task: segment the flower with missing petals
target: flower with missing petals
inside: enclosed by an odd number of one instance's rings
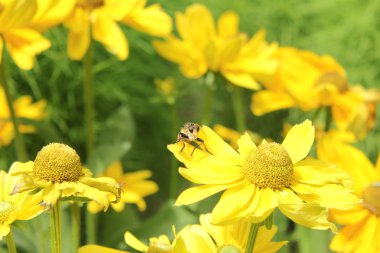
[[[25,163],[15,163],[12,167],[13,171],[12,174],[22,176],[22,178],[14,188],[13,193],[28,191],[42,191],[43,199],[43,205],[48,206],[55,205],[58,199],[83,200],[89,199],[95,201],[105,209],[107,209],[110,203],[118,201],[120,196],[120,185],[114,179],[106,177],[96,178],[91,177],[91,172],[82,166],[80,158],[74,149],[64,144],[56,143],[52,143],[43,147],[38,153],[34,161],[30,161]]]

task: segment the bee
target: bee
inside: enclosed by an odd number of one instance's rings
[[[197,147],[198,149],[199,147],[202,143],[204,147],[207,152],[211,154],[206,147],[204,143],[204,140],[198,137],[198,133],[200,129],[200,125],[195,123],[189,122],[188,122],[184,124],[184,125],[180,130],[177,136],[177,140],[176,143],[182,141],[183,145],[180,151],[181,153],[185,147],[185,142],[190,143],[195,141],[196,145],[191,153],[191,157]]]

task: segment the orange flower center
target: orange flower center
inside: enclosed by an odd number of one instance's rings
[[[80,158],[74,149],[64,144],[56,143],[51,143],[51,144],[44,146],[38,153],[34,162],[33,169],[35,175],[40,178],[48,181],[60,183],[66,181],[77,181],[82,174],[82,166],[80,160]]]
[[[365,189],[363,193],[363,203],[365,207],[375,214],[375,215],[380,216],[380,182],[377,182],[372,184]]]
[[[270,188],[274,190],[280,190],[290,185],[293,173],[293,165],[288,153],[287,152],[284,147],[277,143],[264,143],[259,146],[248,154],[248,155],[242,166],[244,174],[247,180],[261,188]]]
[[[172,251],[172,246],[162,242],[158,241],[154,241],[152,242],[151,242],[148,248],[147,253],[171,253]]]
[[[86,9],[94,9],[99,8],[103,6],[104,6],[104,0],[78,0],[77,2],[77,6]]]
[[[0,224],[2,224],[6,222],[11,214],[15,209],[13,205],[11,203],[4,201],[0,201]]]

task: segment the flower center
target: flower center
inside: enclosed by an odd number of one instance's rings
[[[6,222],[11,214],[15,209],[13,205],[11,203],[4,201],[0,201],[0,224],[2,224]]]
[[[33,169],[35,175],[40,178],[48,181],[60,183],[64,181],[77,181],[82,174],[82,166],[80,160],[80,158],[74,149],[64,144],[56,143],[52,143],[43,147],[38,153],[34,162]]]
[[[171,253],[172,251],[172,246],[162,242],[158,241],[153,241],[155,242],[151,242],[148,248],[147,253]]]
[[[217,253],[241,253],[242,251],[238,248],[232,245],[223,245],[217,248]]]
[[[363,194],[363,205],[373,213],[378,216],[380,216],[380,182],[375,182],[367,187],[364,191]]]
[[[103,6],[104,6],[104,0],[78,0],[77,2],[77,6],[86,9],[94,9],[99,8]]]
[[[326,83],[333,84],[339,91],[343,93],[344,92],[348,89],[348,86],[347,79],[338,73],[336,72],[328,72],[320,76],[320,77],[316,82],[317,85],[325,85]]]
[[[284,147],[277,143],[264,143],[259,146],[248,154],[248,155],[242,166],[243,172],[247,180],[261,188],[270,188],[274,190],[280,190],[290,185],[293,173],[293,165],[288,153],[287,152]]]

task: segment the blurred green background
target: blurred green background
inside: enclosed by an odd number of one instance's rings
[[[94,50],[95,64],[96,152],[99,156],[90,159],[90,167],[96,175],[116,159],[122,160],[125,171],[148,169],[153,170],[153,178],[160,186],[159,192],[148,198],[148,211],[139,214],[135,206],[130,206],[122,213],[116,213],[112,210],[99,216],[98,244],[124,249],[123,233],[128,229],[141,238],[145,238],[163,233],[171,234],[171,225],[176,224],[177,230],[189,223],[196,223],[198,214],[209,210],[218,198],[212,198],[194,206],[178,208],[172,207],[173,202],[168,201],[171,155],[166,148],[167,144],[175,142],[178,129],[187,121],[200,122],[206,91],[204,79],[190,80],[181,76],[176,65],[168,62],[157,55],[151,45],[153,38],[124,27],[130,46],[130,55],[127,61],[120,62],[97,43]],[[346,69],[350,82],[368,87],[380,87],[380,2],[376,0],[361,1],[347,0],[315,0],[311,1],[283,0],[247,1],[209,0],[203,2],[217,18],[225,10],[235,10],[240,16],[240,30],[252,36],[260,28],[266,28],[268,41],[277,41],[283,46],[292,46],[322,54],[331,54]],[[48,117],[41,123],[36,123],[39,129],[38,134],[25,136],[30,157],[35,157],[37,151],[45,144],[55,141],[67,143],[73,147],[84,157],[82,63],[69,61],[66,54],[66,30],[61,26],[47,32],[46,36],[52,41],[52,48],[40,55],[32,71],[21,71],[12,64],[8,65],[15,89],[13,93],[17,96],[29,94],[36,100],[44,98],[48,101]],[[282,252],[329,252],[326,245],[332,233],[312,231],[289,224],[279,214],[274,222],[281,226],[278,238],[292,241]],[[252,91],[246,90],[244,96],[249,129],[264,136],[279,140],[283,122],[303,120],[306,116],[294,110],[290,113],[285,110],[255,118],[248,110]],[[20,252],[47,252],[48,218],[46,213],[36,220],[19,224],[16,230],[16,241],[20,246]],[[223,85],[217,85],[210,126],[217,123],[234,128],[234,117],[231,107],[229,90]],[[175,106],[167,104],[156,88],[154,79],[172,77],[175,81],[177,98]],[[358,144],[374,162],[379,150],[380,142],[379,128],[378,124],[366,139]],[[149,1],[149,3],[160,3],[172,17],[176,11],[182,11],[195,1],[161,1]],[[15,158],[13,147],[0,148],[0,168],[8,168]],[[180,179],[179,192],[189,185],[184,179]],[[41,232],[38,239],[33,239],[36,234],[32,229],[37,225]],[[70,231],[67,224],[63,237],[70,237]],[[46,244],[45,249],[39,248],[42,243]],[[65,246],[67,253],[71,248]],[[23,231],[29,228],[29,234]]]

